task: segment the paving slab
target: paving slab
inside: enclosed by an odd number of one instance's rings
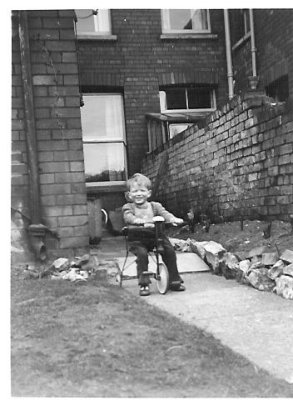
[[[148,303],[208,332],[234,351],[244,356],[258,367],[266,370],[273,375],[293,384],[293,300],[287,300],[273,293],[259,291],[251,287],[240,284],[233,280],[227,280],[223,277],[216,276],[209,273],[192,273],[184,275],[183,279],[187,288],[186,292],[169,292],[165,295],[158,294],[154,280],[151,289],[151,295],[147,297],[141,297]],[[138,296],[138,288],[134,281],[125,281],[122,286]]]
[[[193,272],[197,272],[210,271],[209,267],[199,256],[193,253],[182,253],[176,252],[177,260],[178,270],[180,274]],[[123,270],[123,274],[128,277],[136,277],[137,274],[136,269],[136,261],[135,263],[136,257],[131,255],[127,257],[126,264],[124,265],[125,261],[125,257],[115,257],[119,265],[120,270],[124,269]],[[156,271],[156,261],[154,256],[149,256],[149,271],[154,272]]]

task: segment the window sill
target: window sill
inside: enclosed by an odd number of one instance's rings
[[[96,35],[84,34],[80,34],[78,35],[77,36],[77,40],[82,40],[99,41],[116,41],[117,39],[117,35],[110,35],[112,34],[106,35]]]
[[[232,51],[236,50],[237,49],[245,42],[251,37],[251,32],[249,32],[244,36],[237,42],[232,46]]]
[[[218,39],[218,35],[217,34],[207,33],[165,33],[160,35],[160,39],[165,40],[174,39],[178,40],[187,39]]]
[[[88,194],[91,193],[99,193],[120,192],[125,192],[126,190],[126,182],[122,181],[118,181],[114,182],[101,182],[97,183],[93,182],[86,182],[86,190]]]

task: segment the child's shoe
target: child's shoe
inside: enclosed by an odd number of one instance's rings
[[[171,284],[170,286],[170,290],[175,291],[184,291],[186,290],[185,286],[181,283],[179,284]]]
[[[142,296],[146,296],[150,295],[150,290],[148,286],[141,286],[139,291],[139,295]]]

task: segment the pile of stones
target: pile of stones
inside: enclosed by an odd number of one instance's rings
[[[259,290],[264,291],[271,291],[281,296],[286,299],[293,299],[293,251],[288,249],[281,254],[276,253],[269,247],[264,246],[254,248],[247,253],[234,253],[229,252],[219,243],[212,241],[197,242],[191,239],[184,240],[171,238],[170,240],[175,250],[187,252],[194,252],[204,260],[214,274],[223,276],[227,279],[236,279],[238,282],[250,285]]]

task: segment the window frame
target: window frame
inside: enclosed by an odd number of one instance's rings
[[[100,187],[98,188],[113,186],[120,186],[125,184],[128,178],[127,147],[126,134],[125,117],[124,102],[124,98],[122,93],[114,92],[84,92],[82,97],[89,96],[97,97],[102,96],[120,96],[122,103],[122,109],[121,107],[123,124],[122,129],[122,136],[113,137],[101,136],[95,139],[96,138],[85,139],[82,130],[82,144],[100,144],[123,143],[123,156],[124,162],[125,180],[115,181],[104,181],[86,182],[86,187],[89,188]]]
[[[185,85],[181,85],[183,86],[176,86],[177,88],[181,88],[185,90],[185,99],[187,108],[183,109],[168,109],[167,106],[167,97],[166,92],[163,87],[159,90],[160,101],[161,113],[170,114],[176,114],[180,113],[184,114],[188,113],[197,114],[195,113],[210,112],[215,111],[217,106],[216,99],[216,92],[215,88],[211,87],[209,88],[210,92],[210,99],[211,107],[209,108],[188,108],[188,91],[189,87]],[[166,86],[165,89],[169,89]],[[202,85],[198,85],[199,87]]]
[[[92,14],[85,18],[93,18],[93,23],[96,28],[95,31],[82,31],[78,32],[77,27],[78,19],[77,12],[76,14],[77,8],[75,11],[75,17],[76,15],[74,27],[77,39],[112,39],[117,39],[116,35],[112,34],[111,11],[110,9],[103,9],[97,9],[97,14],[92,13]],[[98,21],[105,17],[106,12],[107,17],[107,21],[108,29],[103,31],[98,29],[99,25],[102,23]],[[104,11],[104,14],[99,13],[100,10]],[[88,11],[92,11],[94,10],[90,10]]]
[[[187,30],[181,29],[176,29],[166,28],[166,25],[168,25],[168,21],[170,21],[170,16],[169,11],[173,9],[162,9],[161,12],[161,17],[162,33],[163,35],[174,34],[184,35],[201,34],[209,34],[211,33],[211,29],[210,14],[209,9],[204,9],[207,13],[207,22],[208,28],[199,30],[200,29],[185,29]],[[191,11],[196,9],[187,9]]]

